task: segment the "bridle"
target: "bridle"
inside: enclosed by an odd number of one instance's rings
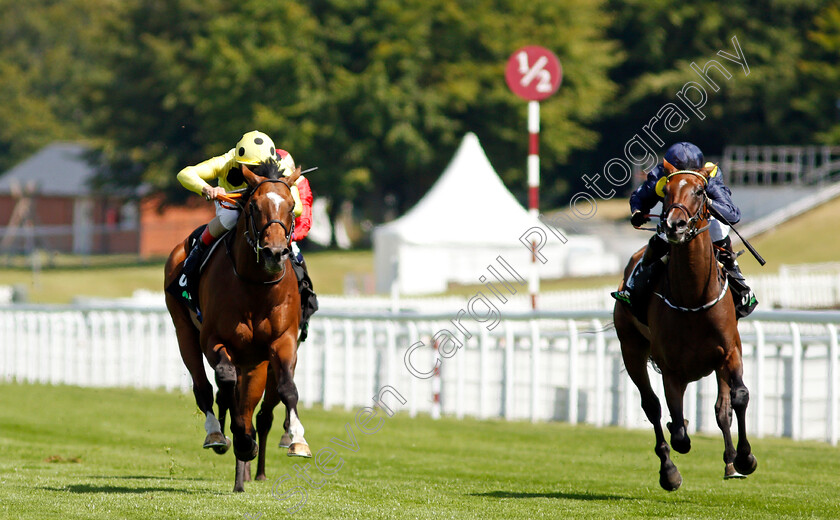
[[[697,223],[702,219],[708,219],[709,215],[707,204],[709,198],[703,190],[703,200],[697,211],[692,215],[690,210],[683,203],[672,203],[662,211],[658,228],[664,228],[668,213],[673,209],[680,210],[688,217],[686,235],[686,242],[690,241],[698,235],[710,229],[710,224],[697,229]],[[671,308],[683,312],[694,312],[707,310],[717,304],[727,293],[729,285],[728,277],[718,268],[717,273],[719,279],[723,279],[722,288],[716,298],[700,306],[691,308],[677,305],[670,301],[665,295],[654,291],[654,295],[662,299],[665,304]],[[697,172],[689,170],[681,170],[671,173],[666,178],[665,185],[674,176],[682,174],[690,174],[701,178],[704,183],[704,189],[709,180],[703,175]],[[717,262],[712,261],[709,268],[713,270],[717,267]],[[658,229],[659,233],[664,230]]]
[[[673,208],[682,211],[688,217],[687,224],[687,229],[685,233],[686,238],[686,242],[690,241],[698,235],[708,230],[710,226],[710,223],[700,228],[696,227],[701,219],[708,219],[708,211],[707,204],[708,198],[704,189],[703,196],[703,200],[696,212],[692,215],[690,210],[683,203],[672,203],[663,208],[660,218],[660,222],[658,232],[663,232],[667,216]],[[681,170],[672,173],[665,177],[667,185],[671,178],[677,175],[686,174],[694,175],[702,179],[705,187],[709,180],[703,175],[697,172],[689,170]]]
[[[254,250],[256,257],[256,262],[259,263],[261,250],[266,249],[260,245],[267,229],[273,224],[279,224],[284,231],[286,238],[286,246],[282,253],[286,255],[291,254],[291,242],[294,229],[294,210],[290,208],[291,225],[287,226],[283,221],[276,219],[269,220],[261,229],[257,229],[254,214],[257,210],[255,202],[251,199],[251,195],[262,185],[268,183],[279,183],[283,185],[291,192],[291,188],[285,179],[264,179],[251,188],[246,189],[242,201],[237,201],[236,205],[242,209],[246,223],[244,237],[247,244]],[[227,255],[231,258],[235,275],[242,280],[249,281],[243,278],[238,271],[231,255],[230,241],[226,240]],[[265,285],[273,285],[283,280],[286,274],[285,262],[280,278],[261,282]]]
[[[287,227],[283,221],[276,219],[269,220],[261,229],[257,230],[254,214],[256,211],[256,203],[249,197],[247,209],[243,207],[243,211],[247,220],[245,235],[246,242],[254,251],[259,263],[259,256],[262,249],[265,248],[260,245],[267,229],[273,224],[279,224],[284,231],[286,239],[286,247],[282,253],[288,253],[291,251],[290,247],[294,226],[293,208],[288,211],[291,216],[291,225]],[[268,183],[278,183],[284,185],[291,192],[291,188],[285,180],[281,179],[263,179],[249,191],[253,193],[262,185]]]

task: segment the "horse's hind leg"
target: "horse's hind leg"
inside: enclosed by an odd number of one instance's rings
[[[224,445],[212,447],[216,453],[221,455],[227,452],[231,445],[231,441],[224,436],[224,429],[227,415],[232,406],[235,393],[236,375],[236,369],[229,357],[224,349],[217,349],[219,356],[214,368],[214,373],[217,386],[216,402],[218,407],[220,431],[225,442]]]
[[[286,407],[285,413],[284,428],[284,432],[278,445],[281,448],[289,448],[291,444],[291,436],[289,432],[290,422],[290,410]]]
[[[280,397],[277,388],[277,381],[273,369],[269,369],[266,381],[264,398],[256,419],[257,432],[259,444],[259,450],[256,480],[266,480],[265,467],[265,460],[267,448],[267,441],[269,432],[272,426],[274,417],[273,410],[280,401]]]
[[[740,376],[741,375],[733,375],[732,381],[731,400],[732,407],[735,412],[738,423],[738,433],[737,454],[734,463],[735,469],[740,473],[744,475],[748,475],[754,472],[757,467],[757,460],[751,452],[751,446],[747,439],[746,426],[746,410],[749,400],[749,393]]]
[[[717,403],[715,408],[719,426],[723,432],[725,447],[724,455],[725,469],[725,478],[741,477],[753,473],[757,466],[757,461],[751,451],[751,447],[747,438],[746,427],[746,410],[749,400],[749,392],[742,380],[742,363],[739,355],[733,355],[727,367],[717,372],[718,378],[719,394]],[[733,447],[730,428],[733,409],[735,411],[739,431],[737,450]]]
[[[297,358],[297,344],[295,336],[286,331],[271,348],[271,362],[278,381],[277,388],[280,399],[286,407],[289,419],[288,429],[291,442],[287,456],[311,457],[311,451],[304,437],[304,428],[297,414],[298,392],[294,380],[294,370]]]
[[[742,476],[734,469],[734,462],[736,454],[731,435],[731,420],[732,416],[731,397],[728,371],[719,369],[716,373],[718,385],[718,396],[715,405],[715,412],[717,424],[721,430],[724,441],[724,451],[723,458],[725,465],[725,471],[724,478],[736,478]]]
[[[670,458],[670,448],[665,438],[661,424],[661,405],[651,386],[647,369],[647,364],[649,352],[649,345],[646,339],[634,329],[630,330],[626,327],[619,327],[619,320],[616,320],[616,330],[618,331],[625,367],[629,376],[640,391],[642,408],[654,429],[656,441],[655,452],[660,457],[660,486],[667,491],[673,491],[679,488],[682,482],[680,473]]]
[[[205,372],[203,355],[199,341],[199,332],[192,323],[185,308],[167,293],[166,298],[166,304],[175,326],[179,349],[182,360],[189,372],[193,382],[193,391],[198,408],[205,414],[205,429],[207,434],[203,444],[204,448],[215,448],[225,445],[225,440],[218,420],[213,413],[213,390]]]

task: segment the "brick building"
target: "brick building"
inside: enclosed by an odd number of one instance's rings
[[[186,205],[161,207],[162,195],[156,194],[141,197],[136,193],[112,193],[92,189],[90,183],[96,171],[85,159],[87,147],[74,143],[54,143],[45,147],[31,157],[0,176],[0,252],[27,252],[33,249],[81,254],[135,254],[145,258],[165,255],[195,227],[210,220],[214,213],[213,206],[195,197]]]

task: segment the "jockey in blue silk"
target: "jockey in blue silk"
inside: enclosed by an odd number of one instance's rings
[[[758,302],[747,284],[738,264],[729,236],[730,226],[711,216],[709,220],[709,233],[714,245],[719,252],[719,259],[727,270],[736,306],[736,312],[739,318],[750,314]],[[628,303],[637,298],[646,296],[652,282],[663,266],[661,261],[670,248],[662,232],[652,235],[639,267],[635,269],[624,290],[613,294],[616,299]],[[663,164],[658,164],[647,175],[647,180],[630,195],[631,222],[634,227],[640,227],[650,220],[647,215],[654,206],[663,199],[656,185],[666,176]],[[738,207],[732,201],[730,189],[725,185],[721,170],[716,166],[709,176],[706,188],[709,203],[730,225],[740,222],[741,213]],[[696,145],[686,142],[680,142],[673,145],[666,151],[664,159],[679,170],[698,170],[705,167],[713,167],[714,164],[705,162],[702,152]]]

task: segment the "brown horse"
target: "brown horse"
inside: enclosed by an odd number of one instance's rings
[[[267,436],[273,421],[273,409],[281,400],[286,407],[285,436],[289,456],[312,457],[297,412],[298,393],[293,379],[297,358],[297,340],[300,316],[300,300],[296,278],[291,265],[290,241],[294,223],[292,187],[300,174],[299,167],[288,179],[281,176],[276,163],[268,160],[251,170],[242,168],[248,186],[237,203],[241,212],[235,229],[225,237],[206,262],[198,285],[197,298],[203,317],[202,323],[179,299],[167,292],[166,303],[176,329],[181,356],[193,379],[193,389],[198,407],[205,415],[207,436],[203,446],[222,454],[230,447],[230,441],[223,435],[225,415],[230,409],[234,452],[237,461],[234,491],[244,491],[243,481],[250,480],[250,461],[259,455],[256,480],[264,480]],[[171,252],[165,268],[167,288],[179,275],[189,247],[185,240]],[[214,417],[212,388],[205,374],[202,355],[214,370],[218,389],[219,418]],[[253,413],[264,392],[265,397],[257,419],[258,446],[254,439]]]
[[[680,171],[665,161],[666,176],[661,226],[670,245],[666,274],[654,283],[654,292],[647,305],[648,326],[635,319],[626,303],[615,302],[614,321],[626,370],[641,393],[641,405],[655,432],[656,440],[655,452],[660,458],[660,485],[667,491],[677,490],[683,479],[669,456],[670,449],[662,431],[660,402],[651,387],[647,367],[648,359],[652,360],[661,372],[666,400],[673,421],[667,425],[671,433],[671,444],[678,453],[687,453],[691,447],[683,414],[683,399],[687,384],[715,372],[718,385],[718,396],[715,406],[716,418],[724,439],[725,478],[740,477],[753,473],[757,464],[746,435],[745,414],[750,395],[743,381],[742,350],[733,301],[729,294],[725,276],[716,260],[707,230],[709,217],[705,187],[711,169]],[[737,451],[733,446],[730,430],[733,409],[737,417],[738,435]],[[625,283],[645,249],[634,254],[624,273]]]

